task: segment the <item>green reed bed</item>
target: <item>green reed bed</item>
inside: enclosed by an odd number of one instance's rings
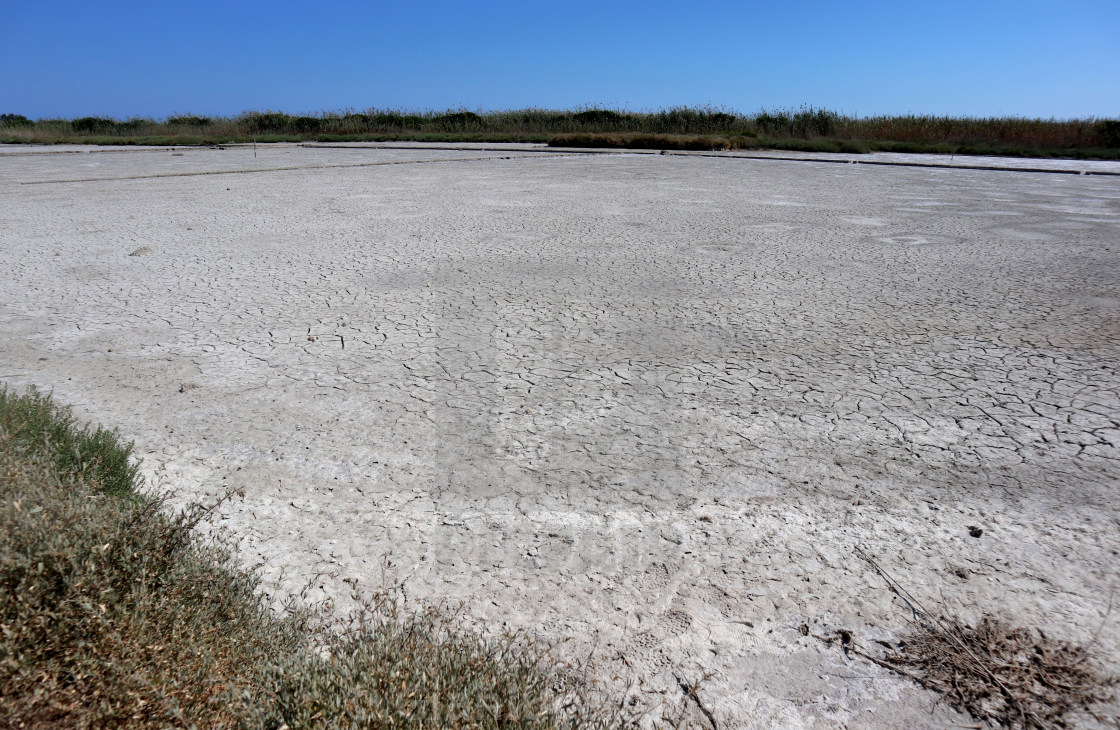
[[[376,109],[296,115],[275,111],[253,111],[230,117],[177,114],[162,120],[139,118],[122,120],[100,117],[32,120],[16,113],[0,114],[0,143],[167,144],[219,144],[237,142],[295,141],[544,142],[554,138],[592,135],[608,147],[635,147],[634,139],[644,137],[648,143],[669,144],[665,149],[699,149],[712,138],[728,140],[711,142],[713,149],[763,147],[809,151],[891,151],[1110,159],[1120,159],[1120,119],[1035,119],[1015,117],[958,117],[923,115],[885,115],[861,117],[809,106],[794,109],[770,109],[748,114],[707,107],[682,107],[640,112],[619,109],[585,108],[573,110],[411,111]]]

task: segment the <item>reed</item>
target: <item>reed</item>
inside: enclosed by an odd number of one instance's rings
[[[33,120],[15,113],[0,114],[0,143],[156,144],[207,144],[256,141],[310,141],[541,142],[556,138],[599,141],[614,148],[639,145],[638,138],[671,149],[769,147],[810,151],[892,151],[1120,159],[1120,119],[1036,119],[1017,117],[963,117],[908,115],[858,117],[807,105],[797,109],[764,109],[751,115],[713,107],[674,107],[650,112],[588,107],[571,110],[536,109],[477,111],[463,109],[416,111],[375,108],[294,115],[279,111],[251,111],[225,118],[183,113],[160,120],[141,118],[122,120],[100,117]]]

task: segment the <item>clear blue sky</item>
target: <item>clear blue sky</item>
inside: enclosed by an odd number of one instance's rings
[[[679,105],[707,105],[745,112],[807,104],[860,115],[906,112],[973,116],[1120,117],[1120,0],[884,2],[648,2],[577,0],[544,3],[498,2],[251,2],[198,0],[183,3],[56,0],[52,2],[6,1],[0,19],[0,113],[20,113],[33,118],[97,116],[161,118],[173,113],[224,115],[266,109],[304,113],[376,107],[409,110],[608,107],[647,110]]]

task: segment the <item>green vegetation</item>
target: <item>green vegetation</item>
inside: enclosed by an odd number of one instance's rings
[[[733,148],[731,140],[726,137],[702,135],[636,134],[630,133],[582,133],[556,136],[549,140],[549,145],[559,147],[602,148],[651,149],[674,150],[724,150]]]
[[[17,114],[6,114],[0,114],[0,127],[22,128],[34,126],[34,122],[25,116]]]
[[[827,152],[893,151],[1098,159],[1120,159],[1120,120],[942,117],[913,115],[858,117],[812,107],[764,110],[750,116],[720,109],[677,107],[653,112],[588,108],[571,111],[534,109],[479,112],[460,110],[415,112],[375,109],[296,116],[274,111],[248,112],[226,119],[179,113],[162,122],[140,118],[124,121],[95,117],[31,120],[19,114],[0,114],[0,143],[165,144],[217,144],[253,141],[303,141],[541,142],[561,137],[569,147],[573,137],[584,147],[599,141],[609,147],[636,148],[641,138],[653,149],[728,149],[764,148]]]
[[[202,117],[195,115],[181,115],[169,117],[166,121],[167,125],[181,127],[209,127],[214,121],[208,117]]]
[[[131,444],[123,444],[116,432],[78,424],[68,409],[55,405],[50,396],[33,389],[22,395],[16,395],[5,386],[0,386],[0,436],[17,441],[38,452],[49,456],[54,470],[93,487],[97,491],[118,497],[133,495],[138,479],[138,467],[132,460]]]
[[[801,139],[795,138],[775,139],[747,134],[732,136],[605,133],[593,134],[558,135],[549,140],[549,145],[558,147],[597,148],[613,148],[704,151],[723,150],[772,149],[810,152],[865,153],[871,150],[871,144],[860,141],[840,140],[823,138]]]
[[[484,636],[443,610],[407,611],[391,593],[358,599],[360,608],[344,620],[331,619],[330,606],[302,607],[293,602],[279,615],[269,607],[255,576],[237,569],[222,542],[198,538],[193,528],[218,505],[194,505],[176,515],[167,514],[160,501],[139,493],[135,467],[127,464],[131,448],[109,431],[77,426],[72,415],[36,390],[20,395],[0,389],[0,723],[5,727],[152,727],[335,728],[608,728],[625,726],[616,713],[591,704],[584,684],[551,662],[544,650],[523,635]]]

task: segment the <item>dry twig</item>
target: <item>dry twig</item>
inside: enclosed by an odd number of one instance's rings
[[[1069,727],[1068,715],[1075,710],[1090,711],[1092,705],[1113,699],[1112,688],[1119,680],[1099,675],[1088,649],[1049,638],[1039,631],[1013,627],[986,615],[974,626],[933,613],[861,549],[856,554],[871,565],[911,610],[919,626],[898,651],[880,659],[859,648],[848,631],[839,631],[833,636],[811,635],[828,643],[839,639],[845,650],[910,678],[944,696],[950,705],[982,721],[1025,730],[1051,730]]]

